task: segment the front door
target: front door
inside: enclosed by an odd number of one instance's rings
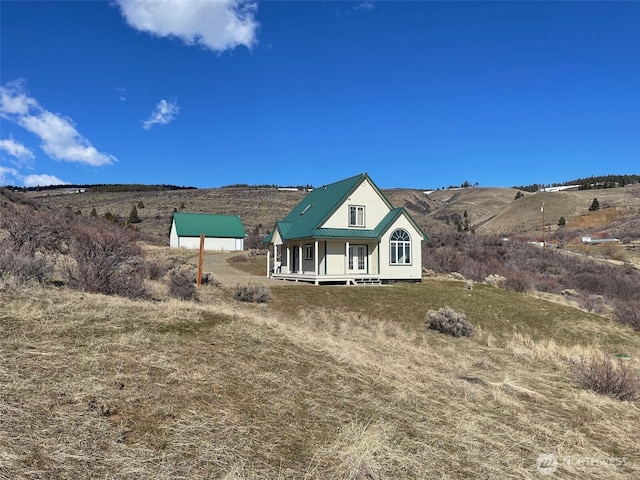
[[[367,272],[367,245],[349,245],[348,264],[348,269],[352,272],[363,273]]]

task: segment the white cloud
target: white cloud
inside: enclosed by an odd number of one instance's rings
[[[35,99],[28,96],[22,82],[10,82],[4,87],[0,86],[0,116],[12,121],[38,136],[42,142],[41,147],[46,154],[55,159],[68,162],[74,162],[94,166],[108,165],[118,161],[114,156],[100,152],[84,137],[78,132],[70,119],[44,109]]]
[[[64,185],[69,183],[51,175],[43,174],[38,175],[37,174],[25,176],[23,182],[25,187],[47,186],[52,185]]]
[[[257,9],[257,2],[244,0],[200,0],[196,1],[174,0],[116,0],[127,23],[135,29],[161,37],[176,37],[189,45],[200,45],[218,53],[242,45],[251,48],[257,41],[256,34],[259,24],[255,19],[255,13]]]
[[[126,91],[126,88],[120,87],[116,87],[116,89],[119,95],[119,100],[123,102],[126,102],[127,98],[125,95]]]
[[[19,174],[16,169],[4,167],[0,166],[0,185],[11,185],[15,184],[15,180],[19,178]],[[13,178],[13,182],[8,179]]]
[[[364,10],[366,11],[371,10],[375,8],[375,5],[373,0],[368,0],[361,3],[353,8],[354,11],[360,10]]]
[[[169,102],[163,99],[156,105],[156,106],[150,117],[145,121],[143,123],[143,128],[147,130],[151,128],[154,124],[167,124],[171,122],[176,114],[180,112],[176,102]]]
[[[25,161],[34,159],[35,157],[31,150],[20,143],[10,138],[8,139],[0,140],[0,150],[4,150],[10,155],[16,158],[21,161]]]
[[[7,114],[24,115],[28,113],[29,109],[37,105],[35,99],[28,97],[25,92],[24,82],[21,80],[16,80],[7,83],[5,87],[0,87],[0,113],[4,116]]]

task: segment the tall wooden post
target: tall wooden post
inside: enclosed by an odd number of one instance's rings
[[[198,262],[197,281],[197,286],[201,286],[202,282],[203,265],[204,257],[205,234],[201,234],[200,237],[199,258]]]
[[[541,208],[542,218],[542,245],[544,249],[546,244],[545,241],[545,228],[544,209],[544,202],[543,200]]]

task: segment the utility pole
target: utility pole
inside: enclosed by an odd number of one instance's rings
[[[542,218],[542,245],[544,249],[546,245],[545,240],[545,228],[544,209],[544,202],[543,200],[541,208]]]

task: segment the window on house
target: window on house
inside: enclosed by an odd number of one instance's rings
[[[392,234],[390,238],[390,264],[411,264],[411,240],[408,232],[402,229],[397,229]]]
[[[313,260],[314,249],[314,245],[310,244],[306,244],[305,247],[304,259],[307,260]]]
[[[365,206],[349,206],[349,226],[361,227],[365,226]]]

